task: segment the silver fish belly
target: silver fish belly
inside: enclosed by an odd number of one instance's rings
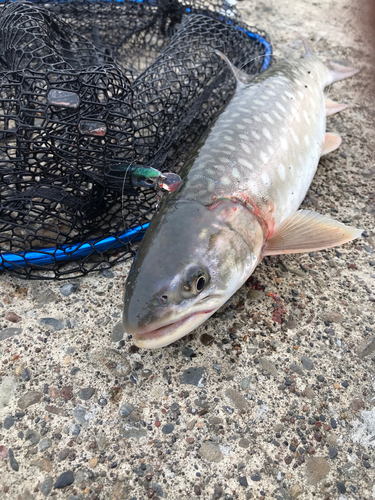
[[[138,346],[151,348],[167,345],[193,330],[210,316],[242,285],[265,255],[303,252],[331,247],[358,237],[362,231],[341,224],[317,213],[306,211],[297,211],[307,192],[315,173],[321,156],[337,148],[342,141],[338,136],[326,133],[326,115],[343,110],[345,106],[325,100],[324,87],[332,82],[354,75],[356,70],[335,64],[325,65],[315,55],[293,62],[280,62],[250,82],[239,81],[236,93],[182,172],[183,184],[177,192],[164,198],[158,214],[153,218],[126,283],[123,324]],[[237,80],[240,74],[232,67]]]

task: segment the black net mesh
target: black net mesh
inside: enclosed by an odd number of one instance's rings
[[[70,277],[109,267],[134,255],[136,244],[152,216],[158,194],[154,189],[134,188],[130,174],[132,166],[153,167],[158,170],[177,172],[202,134],[234,92],[234,81],[215,49],[225,53],[234,64],[255,75],[271,64],[271,47],[266,33],[244,25],[234,8],[222,2],[194,0],[92,1],[73,0],[69,2],[10,2],[0,5],[0,268],[24,277],[41,279]]]

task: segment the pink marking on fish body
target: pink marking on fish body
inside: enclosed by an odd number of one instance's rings
[[[208,207],[207,208],[211,211],[216,209],[224,202],[239,203],[243,205],[259,220],[263,227],[265,227],[267,233],[266,235],[266,239],[269,239],[275,231],[275,222],[273,217],[274,209],[274,203],[270,200],[266,205],[266,207],[262,209],[252,200],[251,200],[249,196],[242,192],[236,193],[234,195],[227,198],[221,198]],[[235,206],[233,209],[236,210]]]

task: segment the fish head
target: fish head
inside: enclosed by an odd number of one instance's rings
[[[263,234],[258,222],[249,211],[230,202],[219,203],[216,208],[208,208],[198,203],[181,201],[172,209],[162,208],[153,218],[138,251],[126,283],[124,304],[123,323],[126,332],[133,335],[133,341],[138,347],[155,348],[166,346],[191,332],[218,310],[245,281],[257,264],[263,241]]]

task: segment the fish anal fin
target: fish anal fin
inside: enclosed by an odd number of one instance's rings
[[[321,155],[322,156],[331,152],[335,150],[340,146],[342,141],[341,137],[336,134],[330,133],[326,133],[324,139]]]
[[[223,59],[226,63],[232,72],[232,73],[236,80],[238,86],[241,86],[245,84],[249,84],[253,79],[255,75],[250,75],[248,74],[244,71],[234,66],[227,57],[227,56],[218,50],[215,50],[215,53]]]
[[[330,75],[328,84],[348,78],[353,76],[361,70],[347,66],[339,62],[330,61],[326,64],[329,70]]]
[[[330,116],[334,114],[342,111],[349,107],[345,104],[338,103],[331,100],[327,98],[325,101],[326,112],[326,116]]]
[[[361,236],[363,230],[351,226],[347,226],[324,215],[308,210],[300,210],[288,217],[279,227],[266,243],[262,252],[262,256],[299,253],[303,253],[322,250],[343,244]]]

